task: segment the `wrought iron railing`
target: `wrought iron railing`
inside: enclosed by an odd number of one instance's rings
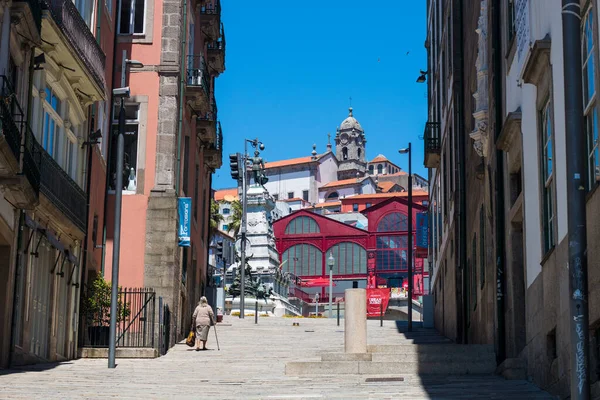
[[[69,42],[80,56],[88,67],[94,79],[103,92],[105,89],[105,55],[85,22],[74,4],[71,0],[42,0],[44,8],[48,9],[52,17],[67,38]]]
[[[209,82],[208,77],[209,77],[205,59],[203,55],[188,55],[187,76],[187,86],[196,86],[201,87],[204,91],[208,98],[209,92]]]
[[[14,89],[7,78],[7,76],[0,76],[2,84],[0,90],[0,122],[2,132],[11,150],[17,161],[20,161],[22,153],[23,163],[22,172],[28,179],[36,194],[38,193],[40,186],[40,181],[39,154],[35,152],[34,144],[35,139],[31,130],[26,120],[26,116],[18,101]],[[23,150],[21,148],[23,135],[25,137]]]
[[[207,43],[207,49],[210,51],[221,51],[223,54],[223,59],[225,55],[226,42],[223,23],[220,24],[220,29],[219,38],[216,40]]]
[[[51,202],[81,230],[85,232],[86,228],[86,210],[87,198],[85,193],[78,185],[46,151],[36,140],[33,146],[40,155],[40,167],[41,175],[40,192],[46,196]]]
[[[203,5],[200,9],[200,13],[201,15],[210,16],[216,16],[220,15],[221,11],[220,0],[212,0]]]
[[[41,28],[42,10],[41,5],[39,0],[16,0],[16,2],[22,3],[26,3],[28,4],[32,14],[34,22],[38,31],[41,35]]]
[[[441,149],[440,127],[440,123],[436,122],[427,122],[425,126],[424,137],[424,144],[425,156],[429,153],[440,153]]]
[[[198,116],[197,119],[199,121],[208,121],[215,122],[215,125],[216,124],[218,113],[218,111],[214,97],[213,96],[211,106],[211,110]]]
[[[215,144],[216,151],[217,150],[222,152],[223,146],[223,136],[222,129],[220,121],[217,121],[217,140]]]
[[[118,301],[117,312],[116,341],[116,347],[129,348],[155,348],[155,341],[156,295],[154,289],[142,288],[119,289],[117,296]],[[83,324],[80,339],[81,347],[88,347],[105,348],[109,346],[110,302],[94,301],[95,307],[90,308],[83,317]]]

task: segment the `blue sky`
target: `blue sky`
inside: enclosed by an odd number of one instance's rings
[[[427,116],[426,84],[415,83],[421,69],[427,69],[426,50],[424,46],[426,35],[425,1],[379,0],[376,7],[365,1],[345,0],[324,0],[310,4],[279,0],[252,2],[236,0],[222,0],[226,42],[226,70],[216,81],[216,98],[224,135],[223,165],[213,176],[213,187],[217,189],[236,185],[230,176],[228,154],[243,151],[244,138],[259,138],[266,146],[263,156],[266,162],[310,155],[314,142],[319,153],[326,151],[327,133],[334,135],[336,128],[347,115],[351,96],[355,116],[365,130],[367,158],[371,159],[382,153],[406,171],[408,165],[407,156],[398,154],[397,150],[413,142],[413,171],[427,177],[423,164],[423,141],[419,139],[423,132]]]

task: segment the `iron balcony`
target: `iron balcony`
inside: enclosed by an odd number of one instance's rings
[[[85,192],[78,185],[46,151],[37,141],[35,141],[36,153],[40,153],[40,167],[41,173],[40,192],[63,214],[79,229],[84,233],[86,229],[86,208],[87,200]]]
[[[219,38],[217,40],[209,42],[207,45],[208,59],[209,65],[212,71],[216,72],[215,76],[217,76],[225,71],[225,55],[226,43],[224,30],[222,22],[221,26]]]
[[[440,163],[441,146],[440,127],[440,123],[436,122],[427,122],[425,126],[424,137],[424,166],[428,168],[438,168]]]
[[[218,140],[217,116],[218,112],[216,104],[214,97],[211,106],[211,111],[204,113],[202,113],[196,117],[196,131],[198,137],[201,142],[208,144],[213,144]]]
[[[106,86],[105,81],[105,55],[90,30],[72,1],[68,0],[43,0],[43,8],[48,10],[52,18],[60,29],[75,52],[83,61],[90,74],[100,89],[104,91]]]
[[[35,157],[33,145],[35,141],[33,134],[26,121],[26,116],[18,102],[14,90],[5,76],[0,76],[2,85],[0,91],[0,184],[6,188],[5,195],[15,206],[25,209],[31,209],[37,204],[40,184],[40,169]]]
[[[186,96],[192,98],[193,101],[192,108],[202,113],[210,111],[210,90],[209,81],[210,83],[206,62],[204,56],[200,55],[189,55],[188,60],[186,78]]]
[[[220,0],[207,0],[200,5],[200,21],[202,25],[202,29],[209,38],[216,41],[219,37],[219,31],[221,20],[221,11]]]
[[[217,132],[216,139],[215,143],[212,144],[205,150],[204,155],[206,165],[214,170],[219,169],[222,165],[222,159],[223,137],[222,130],[220,122],[217,121],[215,126]]]

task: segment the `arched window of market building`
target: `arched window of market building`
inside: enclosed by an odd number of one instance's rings
[[[327,260],[332,252],[335,259],[333,270],[333,274],[336,275],[367,274],[367,254],[365,249],[361,246],[352,242],[343,242],[333,246],[328,250],[327,250],[325,255]],[[327,272],[329,271],[327,266]]]
[[[323,254],[317,247],[309,244],[299,244],[291,247],[283,253],[281,261],[283,264],[283,271],[291,273],[297,276],[322,276],[323,274],[322,264]]]
[[[337,191],[333,191],[335,192],[332,192],[327,196],[327,200],[335,200],[339,199],[339,195]]]
[[[378,225],[377,232],[396,232],[400,231],[405,232],[408,230],[408,220],[406,215],[402,213],[398,212],[394,212],[386,215],[381,219]]]
[[[315,233],[319,233],[320,231],[319,227],[315,220],[309,217],[305,216],[301,216],[293,219],[287,225],[285,230],[285,234],[300,234]]]
[[[407,259],[408,261],[407,252],[408,248],[407,243],[407,235],[397,235],[393,236],[377,236],[377,254],[376,267],[377,271],[384,271],[407,270]]]

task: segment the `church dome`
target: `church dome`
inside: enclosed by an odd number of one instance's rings
[[[341,123],[340,130],[350,130],[355,129],[359,131],[364,132],[360,124],[353,116],[353,110],[351,106],[349,109],[349,116]]]

